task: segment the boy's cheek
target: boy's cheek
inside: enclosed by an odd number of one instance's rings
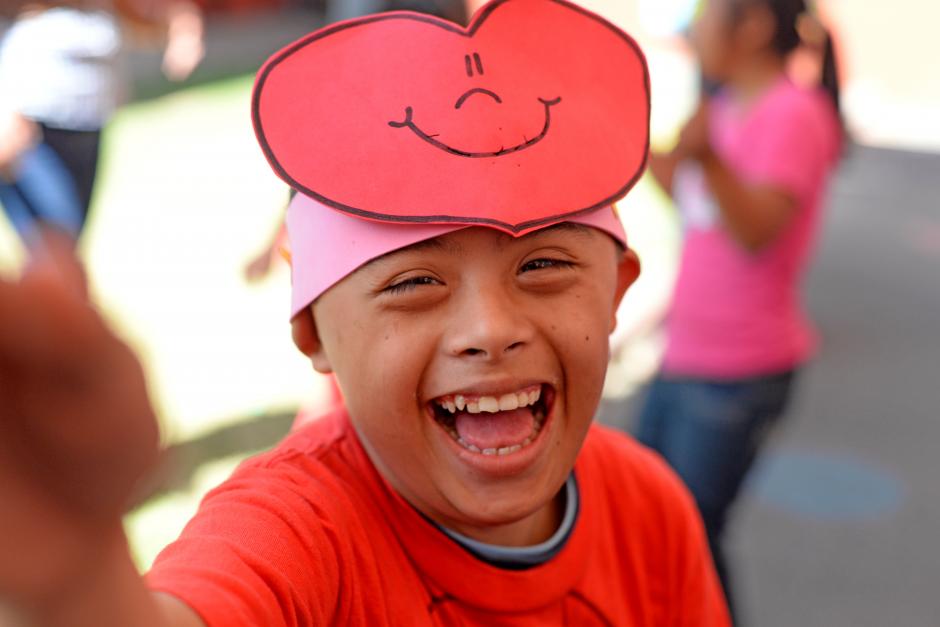
[[[391,327],[375,333],[363,334],[356,338],[356,349],[347,351],[341,358],[343,367],[337,369],[337,375],[343,384],[356,392],[356,399],[369,407],[373,406],[388,412],[400,412],[414,409],[418,404],[417,394],[421,381],[421,377],[429,358],[427,347],[399,329]]]
[[[575,404],[595,405],[599,398],[606,372],[609,355],[609,320],[606,315],[605,301],[598,299],[586,311],[580,308],[580,316],[574,312],[569,313],[565,326],[568,331],[564,337],[557,345],[561,360],[567,373],[570,401]]]

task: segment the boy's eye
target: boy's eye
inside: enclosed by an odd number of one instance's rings
[[[437,285],[441,282],[429,276],[418,276],[416,277],[410,277],[399,281],[383,289],[382,292],[390,294],[401,294],[413,290],[419,286],[424,285]]]
[[[565,260],[545,258],[539,258],[527,262],[520,268],[519,273],[554,268],[569,268],[574,264]]]

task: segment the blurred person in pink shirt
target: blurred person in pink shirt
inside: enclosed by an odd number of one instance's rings
[[[811,358],[816,347],[815,334],[801,307],[800,285],[817,233],[827,184],[840,157],[843,139],[834,56],[831,41],[802,0],[705,0],[691,29],[691,40],[707,91],[671,153],[651,155],[650,168],[656,180],[671,194],[683,217],[684,239],[678,278],[666,323],[667,343],[661,371],[652,383],[638,422],[638,439],[663,454],[692,490],[703,516],[716,565],[730,602],[732,596],[722,539],[731,505],[769,430],[784,412],[799,368]],[[797,85],[788,77],[787,68],[794,51],[805,50],[808,43],[823,49],[819,85]]]

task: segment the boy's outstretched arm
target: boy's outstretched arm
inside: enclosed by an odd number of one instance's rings
[[[81,268],[67,250],[51,250],[37,258],[19,282],[0,281],[0,504],[0,604],[23,616],[27,624],[58,626],[86,625],[193,626],[202,625],[196,614],[177,601],[149,593],[130,558],[120,520],[138,480],[157,460],[159,438],[141,367],[129,348],[116,338],[86,299]]]

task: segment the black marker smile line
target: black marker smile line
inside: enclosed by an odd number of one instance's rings
[[[469,90],[459,97],[455,104],[455,109],[460,109],[461,107],[469,97],[477,93],[487,95],[493,98],[496,102],[501,104],[502,102],[501,98],[494,92],[483,88],[474,88]]]
[[[421,130],[413,121],[413,109],[409,106],[405,108],[405,118],[402,122],[388,121],[389,126],[396,128],[410,128],[418,137],[439,149],[459,156],[471,158],[484,158],[497,157],[526,149],[536,144],[544,138],[549,131],[551,118],[550,108],[561,101],[561,96],[551,100],[537,98],[544,106],[545,116],[543,128],[537,136],[513,147],[503,148],[497,151],[479,152],[470,152],[457,149],[435,139],[436,135],[430,135]]]

